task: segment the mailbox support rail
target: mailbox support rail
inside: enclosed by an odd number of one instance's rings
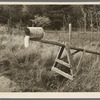
[[[30,40],[36,41],[44,43],[49,44],[60,46],[66,47],[65,46],[65,44],[54,41],[44,40],[39,40],[32,38],[30,38]],[[85,52],[95,54],[100,55],[100,53],[95,51],[85,49]],[[70,49],[81,51],[84,51],[84,49],[82,48],[70,46]]]

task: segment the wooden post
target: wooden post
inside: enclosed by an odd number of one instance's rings
[[[60,48],[60,49],[57,55],[56,59],[60,59],[65,47],[63,46],[61,47]],[[54,62],[53,68],[55,66],[56,67],[58,63],[56,62]]]
[[[71,33],[72,27],[70,22],[69,27],[69,45],[71,45]]]
[[[73,60],[70,50],[70,46],[66,41],[65,46],[65,48],[67,52],[68,61],[70,66],[70,69],[72,77],[73,77],[73,73],[72,69],[73,65],[74,67]]]

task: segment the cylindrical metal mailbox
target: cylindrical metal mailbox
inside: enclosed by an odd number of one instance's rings
[[[25,35],[24,42],[24,46],[26,47],[30,46],[29,45],[30,36],[33,40],[38,40],[42,39],[45,33],[42,27],[29,27],[25,28]]]
[[[45,33],[44,32],[43,28],[41,27],[27,27],[28,30],[26,32],[29,32],[29,36],[32,38],[37,39],[42,39]],[[25,34],[27,35],[28,33]]]

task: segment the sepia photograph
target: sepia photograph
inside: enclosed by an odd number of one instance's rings
[[[57,93],[55,92],[63,93],[61,92],[68,93],[77,93],[100,92],[100,40],[100,3],[94,4],[95,3],[89,4],[66,4],[55,4],[57,3],[51,4],[47,4],[43,3],[39,4],[22,4],[0,4],[0,92],[2,93],[6,92],[7,93],[24,93],[28,92],[33,93],[43,92]]]

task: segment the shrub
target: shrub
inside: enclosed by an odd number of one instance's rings
[[[36,26],[46,28],[50,25],[50,21],[48,17],[43,16],[43,17],[36,15],[34,20],[33,21],[34,24],[35,22]]]

